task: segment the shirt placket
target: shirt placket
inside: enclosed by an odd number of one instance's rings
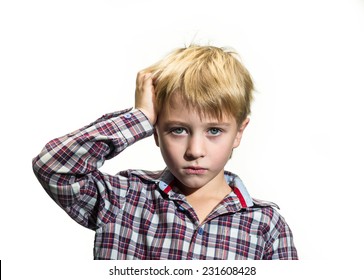
[[[175,201],[174,202],[179,205],[177,207],[179,211],[184,212],[185,215],[188,215],[188,219],[186,219],[186,226],[194,233],[184,242],[189,242],[188,247],[187,260],[193,260],[204,259],[209,248],[209,244],[207,244],[206,238],[208,238],[208,224],[211,220],[216,218],[221,215],[232,212],[238,211],[242,207],[237,197],[232,193],[221,202],[210,214],[204,222],[200,223],[198,217],[191,205],[187,201],[184,195],[172,191],[168,193],[170,199]]]
[[[205,239],[207,238],[208,234],[209,222],[214,219],[218,218],[220,216],[228,213],[232,213],[238,211],[241,207],[239,202],[237,199],[233,199],[229,196],[222,201],[210,214],[206,219],[206,220],[201,223],[199,223],[197,216],[194,224],[194,233],[191,239],[188,254],[188,259],[193,260],[204,259],[207,254],[207,250],[209,249],[209,245]],[[190,211],[194,213],[194,211],[190,205]]]
[[[204,255],[204,252],[206,249],[203,245],[205,223],[202,223],[195,228],[193,236],[191,241],[190,244],[188,252],[188,259],[192,260],[196,260],[202,258],[200,257]]]
[[[194,210],[190,204],[186,201],[185,197],[179,194],[170,194],[170,199],[174,200],[178,204],[177,209],[182,212],[189,218],[186,221],[186,225],[190,230],[190,232],[193,232],[192,236],[185,236],[188,238],[184,242],[188,242],[188,246],[187,259],[191,260],[200,258],[203,248],[202,244],[203,244],[204,227],[204,223],[200,224],[197,216]]]

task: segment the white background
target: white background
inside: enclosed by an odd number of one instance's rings
[[[157,61],[174,48],[194,43],[233,47],[240,53],[256,84],[257,90],[250,123],[240,146],[229,163],[227,169],[239,174],[253,197],[276,202],[293,231],[296,245],[306,273],[313,267],[318,271],[320,262],[325,269],[319,273],[336,275],[331,263],[344,262],[346,270],[351,261],[363,261],[363,216],[361,190],[364,186],[363,171],[364,29],[364,1],[356,0],[256,1],[250,0],[118,1],[67,1],[13,1],[0,2],[1,172],[1,208],[0,255],[5,271],[22,267],[16,273],[27,275],[37,274],[56,264],[63,268],[68,264],[92,260],[94,233],[73,222],[44,192],[32,172],[31,161],[48,141],[89,123],[106,113],[133,106],[135,78],[137,71]],[[113,174],[126,168],[159,169],[165,166],[151,137],[138,143],[102,167],[103,171]],[[59,273],[67,274],[67,269],[62,269]]]

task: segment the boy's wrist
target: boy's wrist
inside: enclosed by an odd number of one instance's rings
[[[140,111],[148,120],[152,126],[154,126],[156,121],[156,118],[154,118],[153,114],[149,114],[148,111],[142,108],[135,108],[135,109]]]

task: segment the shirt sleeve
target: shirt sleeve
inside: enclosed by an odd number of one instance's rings
[[[53,140],[46,144],[39,155],[33,159],[33,169],[37,178],[46,191],[58,205],[64,209],[75,221],[84,226],[94,230],[109,222],[117,215],[124,201],[127,188],[127,179],[119,175],[115,176],[104,174],[99,170],[105,160],[113,158],[130,145],[143,138],[152,135],[153,128],[143,113],[138,110],[129,109],[105,115],[89,125],[59,138]]]
[[[263,258],[267,260],[298,260],[298,255],[293,241],[293,237],[292,232],[285,220],[278,214],[277,220],[271,228],[271,237],[267,244],[265,249],[265,253]]]

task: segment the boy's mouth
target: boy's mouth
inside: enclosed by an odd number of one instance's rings
[[[183,170],[187,173],[185,174],[192,175],[201,175],[206,173],[207,171],[207,169],[202,167],[196,166],[186,166],[188,167],[184,167]]]

